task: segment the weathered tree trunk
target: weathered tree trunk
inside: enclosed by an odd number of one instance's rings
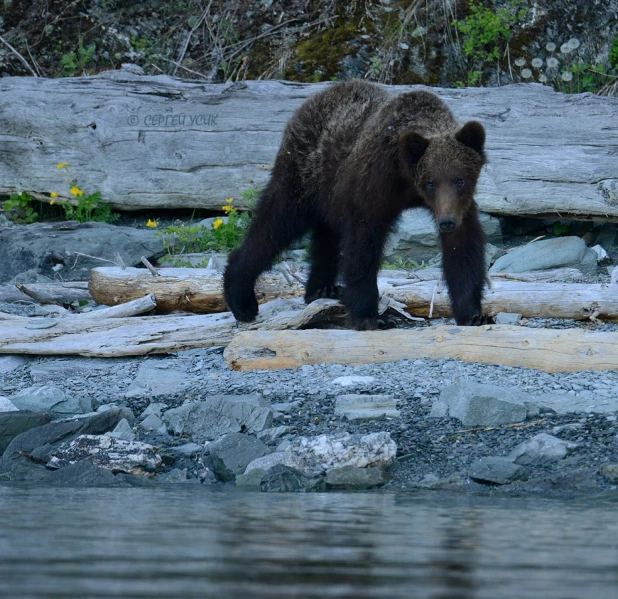
[[[77,300],[91,300],[92,298],[87,288],[87,282],[67,282],[65,283],[29,283],[26,286],[40,297],[48,299],[50,303],[70,303]],[[20,291],[13,285],[0,285],[0,301],[6,302],[27,301],[32,301],[32,298]]]
[[[199,313],[220,312],[227,309],[221,294],[221,272],[205,269],[169,268],[158,269],[162,276],[154,277],[145,269],[106,267],[97,267],[91,272],[90,291],[95,300],[106,305],[115,305],[152,293],[156,296],[158,308],[165,311],[184,310]],[[487,313],[516,312],[527,318],[545,317],[550,318],[586,319],[593,316],[603,320],[618,321],[618,290],[615,285],[526,282],[503,280],[502,276],[492,280],[492,289],[486,291],[483,307]],[[381,271],[378,285],[380,292],[404,304],[411,315],[425,317],[429,315],[433,300],[433,317],[451,317],[452,313],[446,287],[435,281],[416,281],[398,277],[396,271]],[[259,279],[256,289],[260,303],[274,299],[301,296],[305,290],[296,279],[287,280],[280,272],[270,271]]]
[[[341,307],[332,300],[319,300],[306,307],[300,300],[277,300],[266,305],[255,323],[239,325],[230,313],[201,315],[126,317],[118,317],[119,310],[113,307],[109,318],[99,319],[85,315],[56,318],[36,318],[15,317],[1,313],[0,354],[71,355],[107,357],[158,354],[227,344],[237,332],[249,330],[281,330],[308,326],[341,311]],[[152,297],[146,297],[123,309],[132,312],[140,308],[148,308],[152,303]]]
[[[618,333],[576,330],[531,329],[520,327],[490,325],[482,327],[464,327],[440,326],[418,329],[360,332],[343,330],[257,331],[238,333],[223,352],[231,369],[239,370],[295,368],[308,364],[333,363],[355,365],[413,359],[449,357],[465,361],[533,368],[549,372],[564,372],[615,369],[618,362]]]
[[[92,270],[89,286],[90,292],[97,302],[107,305],[117,305],[151,293],[155,295],[158,309],[163,311],[184,310],[196,313],[215,313],[227,310],[222,294],[222,272],[209,269],[177,268],[165,268],[157,269],[161,276],[154,276],[146,269],[110,267],[97,267]],[[291,284],[279,273],[271,271],[260,278],[256,287],[256,294],[261,303],[272,299],[296,297],[303,294],[304,289],[295,279]]]
[[[250,186],[263,186],[276,156],[285,124],[295,109],[310,95],[330,84],[302,84],[279,81],[251,81],[228,84],[208,84],[158,76],[141,76],[118,70],[94,76],[57,79],[10,77],[0,78],[0,145],[11,150],[0,154],[0,195],[23,190],[43,198],[53,190],[70,199],[64,173],[55,167],[60,161],[71,163],[71,174],[88,194],[98,190],[114,208],[126,210],[191,207],[218,209],[230,195],[241,205],[240,194]],[[460,120],[478,119],[486,126],[489,163],[480,179],[477,197],[481,210],[497,214],[593,216],[598,219],[618,217],[618,180],[616,169],[618,99],[585,94],[565,96],[539,84],[519,84],[499,88],[433,89],[451,106]],[[409,90],[411,86],[394,86],[393,93]]]

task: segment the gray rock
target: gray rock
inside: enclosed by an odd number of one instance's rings
[[[0,461],[0,474],[7,474],[10,481],[34,482],[46,479],[45,468],[38,462],[47,463],[52,453],[60,443],[72,440],[80,435],[101,435],[114,429],[121,420],[125,417],[131,424],[134,419],[132,412],[125,408],[118,408],[100,414],[96,414],[80,418],[53,422],[30,429],[14,437],[7,447]],[[28,454],[35,459],[26,458]]]
[[[30,225],[0,229],[0,256],[11,256],[10,260],[0,260],[0,283],[6,282],[20,273],[32,269],[43,275],[55,279],[59,265],[63,281],[88,280],[92,268],[101,265],[101,261],[82,255],[87,254],[101,259],[114,260],[114,253],[118,252],[127,266],[139,265],[142,255],[151,260],[164,254],[163,242],[152,230],[138,229],[93,222],[80,224],[75,222],[55,222],[53,223],[37,223]]]
[[[121,483],[109,469],[98,466],[87,460],[83,460],[54,471],[46,481],[46,484],[63,487],[100,487],[114,485]]]
[[[194,443],[187,443],[182,445],[167,448],[168,453],[181,457],[191,458],[197,454],[201,453],[204,449],[203,445],[201,445]]]
[[[395,418],[399,417],[399,412],[396,408],[396,403],[393,395],[373,395],[349,394],[336,397],[334,413],[350,420],[377,419],[385,417]]]
[[[14,405],[19,409],[40,412],[48,412],[53,415],[59,417],[77,414],[83,414],[92,412],[92,403],[90,399],[67,396],[61,389],[50,385],[36,385],[25,389],[14,395],[10,398]]]
[[[163,409],[167,408],[167,404],[162,402],[153,402],[148,405],[140,415],[138,419],[143,420],[152,414],[156,415],[157,417],[161,417],[161,413]]]
[[[163,425],[163,421],[156,414],[152,413],[140,422],[139,427],[145,430],[156,430],[160,429]]]
[[[358,376],[351,375],[347,376],[343,376],[333,379],[332,383],[344,387],[370,386],[375,380],[375,377],[371,376]]]
[[[517,480],[523,480],[526,476],[526,471],[524,467],[513,463],[509,458],[501,457],[484,457],[473,462],[468,471],[470,478],[478,482],[496,484],[501,485],[510,483]]]
[[[513,325],[517,324],[521,320],[522,316],[521,314],[504,312],[499,312],[501,313],[496,314],[495,321],[496,324]]]
[[[0,375],[8,373],[22,366],[27,363],[27,359],[21,356],[11,355],[6,355],[4,356],[0,356]]]
[[[226,433],[245,431],[252,434],[259,432],[271,427],[273,418],[273,411],[271,407],[262,403],[260,396],[256,395],[216,395],[197,401],[187,401],[180,407],[168,410],[163,416],[163,420],[171,433],[178,435],[185,434],[191,435],[196,442],[200,442],[217,439]]]
[[[610,483],[614,484],[618,484],[618,463],[606,463],[601,466],[600,470],[600,474],[607,479]]]
[[[18,409],[9,399],[4,396],[0,396],[0,413],[7,412],[19,411],[19,407]]]
[[[384,256],[398,256],[412,259],[420,262],[429,260],[437,255],[441,250],[441,243],[434,216],[427,210],[418,207],[418,209],[406,210],[401,216],[393,233],[388,237],[384,251]],[[488,241],[494,243],[500,243],[502,239],[500,220],[485,213],[480,213],[479,217]]]
[[[262,479],[268,470],[263,469],[259,468],[258,469],[254,469],[247,473],[243,474],[237,475],[235,481],[236,487],[243,488],[251,488],[259,490]]]
[[[274,443],[284,435],[288,434],[292,430],[289,426],[285,426],[281,425],[283,426],[272,427],[256,433],[256,437],[265,443],[270,444]]]
[[[48,424],[51,420],[49,414],[25,412],[2,412],[0,415],[0,456],[2,455],[12,440],[20,434],[28,430]]]
[[[99,377],[112,374],[120,365],[127,364],[128,360],[121,358],[117,359],[101,358],[85,358],[77,356],[69,358],[65,358],[51,359],[33,363],[30,367],[30,372],[33,378],[36,383],[44,384],[57,383],[66,384],[67,380],[76,379],[86,379],[94,376]]]
[[[127,420],[123,418],[114,429],[114,430],[105,434],[115,438],[127,441],[131,441],[135,440],[136,436],[131,426]]]
[[[521,422],[526,419],[528,411],[524,402],[534,403],[534,397],[529,394],[513,388],[505,388],[492,385],[484,385],[468,381],[460,381],[442,390],[440,397],[440,402],[431,413],[430,417],[442,417],[444,404],[448,405],[448,413],[450,417],[457,418],[466,426],[496,426],[511,423]]]
[[[291,413],[301,405],[301,400],[295,400],[297,401],[287,402],[275,403],[271,405],[272,409],[277,412],[285,414]]]
[[[248,474],[254,470],[267,470],[276,465],[281,464],[293,467],[298,467],[298,462],[292,453],[285,451],[275,451],[275,452],[264,455],[253,460],[248,464],[243,474]]]
[[[171,484],[186,483],[188,479],[187,478],[187,471],[178,468],[174,468],[168,472],[161,474],[156,475],[156,482],[161,483],[167,484]]]
[[[269,453],[269,449],[264,443],[253,437],[239,433],[230,433],[208,445],[208,450],[213,463],[214,471],[218,479],[225,482],[233,481],[238,474],[244,474],[248,464],[254,460]]]
[[[546,433],[540,433],[518,445],[509,453],[508,458],[517,464],[538,466],[553,463],[562,460],[572,451],[577,448],[577,444],[565,441]]]
[[[94,464],[115,472],[121,472],[138,475],[145,475],[156,470],[162,463],[161,457],[153,446],[139,441],[128,441],[104,435],[81,435],[76,438],[61,445],[52,451],[48,466],[58,468],[87,459]]]
[[[618,231],[614,223],[604,223],[600,228],[600,230],[595,239],[595,243],[601,245],[605,251],[610,251],[615,241]]]
[[[618,411],[618,397],[614,396],[605,397],[598,394],[579,394],[575,395],[566,393],[562,394],[554,393],[534,397],[536,402],[541,408],[552,410],[559,414],[564,414],[573,412],[596,413],[614,413]]]
[[[129,390],[129,392],[133,389],[147,389],[150,395],[155,397],[159,396],[179,393],[185,390],[191,384],[191,377],[187,376],[187,373],[172,367],[177,363],[173,360],[148,360],[140,365],[137,375]]]
[[[392,476],[381,467],[358,468],[350,466],[340,468],[331,470],[326,474],[325,482],[328,489],[352,490],[364,490],[382,486],[392,480]]]
[[[515,250],[499,258],[490,269],[490,273],[502,273],[507,272],[511,273],[526,272],[566,267],[578,268],[584,274],[594,274],[597,270],[597,254],[586,246],[585,242],[579,237],[570,236],[538,241]]]
[[[296,469],[282,464],[278,464],[269,469],[263,477],[260,484],[260,490],[264,492],[316,492],[325,490],[325,481],[323,475],[307,475]]]
[[[331,435],[322,435],[315,437],[301,437],[291,442],[286,452],[292,455],[298,469],[309,472],[319,472],[347,466],[353,466],[361,468],[372,466],[388,466],[394,461],[396,453],[396,445],[388,432],[377,432],[365,435],[352,435],[348,433],[339,433]]]

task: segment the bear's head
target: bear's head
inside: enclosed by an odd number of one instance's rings
[[[423,198],[424,202],[434,213],[440,232],[447,233],[457,229],[468,211],[474,204],[474,191],[482,168],[486,161],[484,149],[485,139],[485,131],[481,123],[471,120],[454,133],[427,138],[415,131],[404,132],[398,139],[401,166],[404,177],[414,185],[418,194]]]

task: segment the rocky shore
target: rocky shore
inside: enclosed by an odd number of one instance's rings
[[[614,488],[618,480],[618,370],[549,374],[533,369],[460,362],[452,359],[422,359],[352,367],[338,364],[306,366],[293,370],[238,372],[230,370],[223,356],[224,346],[159,356],[113,359],[0,355],[0,483],[80,486],[186,484],[226,484],[258,491],[311,491],[333,489],[445,489],[462,493],[558,496],[594,495]],[[86,279],[91,256],[114,256],[106,241],[110,239],[109,225],[48,224],[19,226],[0,221],[0,248],[14,259],[3,263],[0,292],[18,281],[33,283]],[[494,272],[569,267],[579,282],[610,283],[610,270],[604,266],[616,258],[615,225],[569,224],[574,235],[523,245],[538,236],[539,222],[518,222],[519,234],[509,233],[504,221],[488,217],[485,222],[493,243],[487,256]],[[439,262],[437,238],[430,230],[401,230],[394,234],[387,260]],[[135,265],[145,252],[154,261],[164,253],[154,232],[134,227],[115,227],[114,238],[122,231],[124,261]],[[591,319],[579,322],[555,319],[524,319],[504,314],[499,317],[520,326],[618,331],[618,324]],[[55,318],[54,307],[15,299],[0,303],[0,313]],[[436,318],[423,326],[449,323]],[[37,243],[22,243],[26,233]]]

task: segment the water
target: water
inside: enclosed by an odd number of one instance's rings
[[[616,599],[618,595],[618,503],[612,499],[583,502],[567,502],[533,499],[459,498],[432,493],[264,494],[223,489],[183,488],[135,489],[61,489],[0,487],[0,598],[81,598],[99,597],[146,598],[243,598],[264,597],[322,598],[524,599]]]

